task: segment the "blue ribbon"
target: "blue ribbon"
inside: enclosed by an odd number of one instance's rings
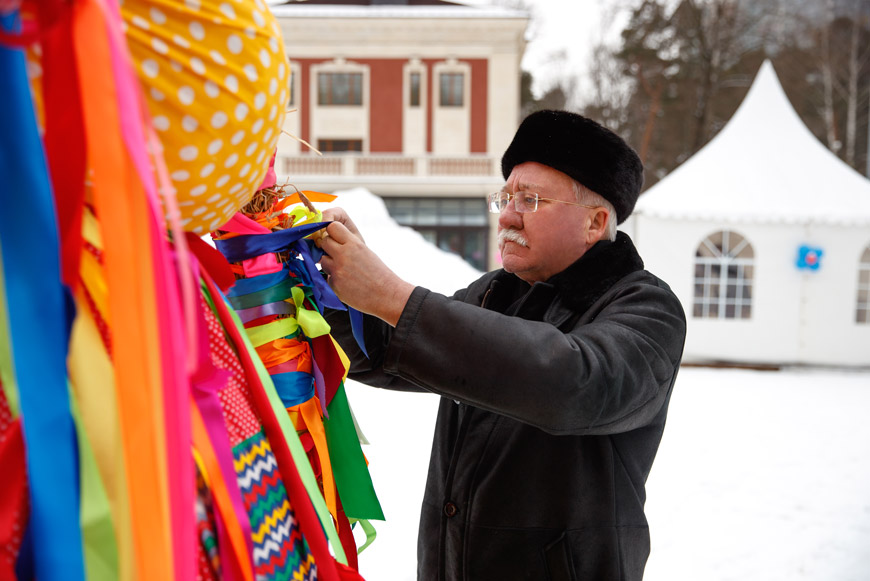
[[[226,258],[229,262],[236,263],[265,254],[284,251],[297,241],[327,226],[330,222],[318,222],[264,234],[242,235],[227,239],[215,241],[216,247]]]
[[[347,310],[350,318],[353,335],[362,352],[368,357],[364,342],[363,317],[360,312],[343,304],[329,286],[316,266],[317,261],[311,252],[317,253],[317,260],[323,255],[321,250],[310,246],[305,237],[327,226],[331,222],[318,222],[264,234],[243,235],[215,242],[217,248],[229,262],[239,262],[265,254],[293,250],[302,257],[302,268],[290,268],[293,272],[298,274],[303,278],[303,282],[312,288],[315,299],[314,303],[320,312],[326,307],[337,310]],[[229,296],[238,296],[252,291],[237,290],[244,279],[236,282],[236,286],[231,289]],[[277,277],[278,273],[251,278],[256,281],[262,277]],[[251,288],[259,285],[253,282],[243,288]],[[262,289],[273,285],[263,284]]]
[[[264,274],[248,278],[239,279],[235,281],[235,285],[229,289],[226,296],[230,297],[253,293],[268,288],[277,284],[290,277],[290,271],[285,264],[281,270],[273,273]]]
[[[297,249],[304,259],[303,263],[308,270],[314,283],[313,287],[318,308],[322,314],[322,306],[338,310],[347,310],[350,318],[353,336],[364,355],[368,357],[364,342],[363,321],[362,313],[351,307],[344,305],[334,293],[314,265],[315,261],[308,251],[308,247],[303,240],[297,243]]]
[[[271,376],[273,382],[277,392],[285,408],[301,404],[311,399],[314,395],[314,378],[311,374],[304,372],[297,371],[276,374]]]
[[[53,195],[44,152],[38,133],[22,50],[0,47],[0,152],[1,199],[0,224],[0,245],[8,305],[0,305],[7,309],[12,341],[12,354],[19,393],[26,450],[31,509],[30,526],[33,538],[40,540],[34,547],[34,576],[43,581],[84,580],[83,546],[80,526],[79,479],[76,431],[70,411],[66,367],[70,326],[74,311],[67,289],[62,285],[59,252],[60,247]],[[19,30],[18,12],[0,18],[0,28],[10,32]]]
[[[307,270],[312,283],[316,305],[321,314],[323,307],[341,310],[347,308],[337,297],[320,272],[316,267],[316,262],[310,252],[308,245],[303,242],[299,242],[294,245],[294,249],[302,256],[303,260],[302,264]]]
[[[352,333],[363,354],[368,358],[369,357],[365,348],[363,316],[361,312],[348,306],[348,311],[352,329]]]

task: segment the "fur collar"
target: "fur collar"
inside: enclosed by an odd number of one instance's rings
[[[547,283],[554,285],[566,304],[574,310],[584,312],[617,282],[627,275],[644,267],[643,262],[629,236],[620,230],[615,241],[600,241],[567,269],[551,278]]]
[[[512,302],[520,310],[525,310],[522,305],[536,304],[540,307],[544,305],[537,299],[548,297],[543,303],[547,304],[557,295],[564,304],[574,312],[585,312],[618,281],[632,272],[643,269],[643,262],[629,236],[620,230],[615,241],[601,241],[591,248],[579,259],[565,270],[555,275],[545,282],[534,283],[531,288],[523,281],[514,275],[501,270],[496,276],[491,287],[493,291],[493,304],[489,307],[504,313]],[[516,313],[525,318],[536,318],[527,317],[525,313]]]

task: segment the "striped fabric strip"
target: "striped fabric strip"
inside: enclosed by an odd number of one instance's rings
[[[233,448],[238,483],[249,515],[252,535],[255,572],[258,578],[281,580],[317,580],[317,566],[298,525],[274,455],[265,434],[261,431]]]

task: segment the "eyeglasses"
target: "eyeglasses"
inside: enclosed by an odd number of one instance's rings
[[[589,208],[594,208],[598,207],[573,202],[541,197],[536,192],[527,192],[523,191],[512,194],[502,191],[489,194],[489,212],[498,214],[502,212],[507,206],[510,201],[513,200],[515,211],[519,213],[532,213],[537,211],[539,201],[567,204]]]

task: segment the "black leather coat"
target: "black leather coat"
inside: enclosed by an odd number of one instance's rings
[[[621,232],[615,242],[600,242],[569,268],[545,282],[531,285],[502,270],[490,272],[450,298],[417,287],[411,296],[395,329],[367,316],[364,329],[371,361],[357,351],[344,316],[328,315],[334,335],[352,358],[352,378],[380,387],[430,391],[442,396],[424,499],[418,543],[418,579],[423,580],[509,580],[524,579],[641,580],[650,549],[648,525],[644,514],[645,484],[663,432],[668,403],[679,366],[685,335],[685,317],[679,301],[666,284],[646,271],[629,237]]]

